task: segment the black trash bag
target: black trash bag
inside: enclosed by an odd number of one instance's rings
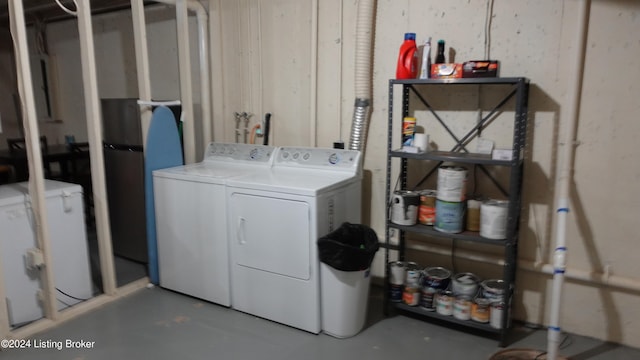
[[[359,271],[368,269],[375,255],[379,248],[379,244],[377,236],[374,230],[365,225],[357,224],[353,224],[346,222],[332,232],[322,237],[317,241],[320,261],[338,270],[345,271]]]

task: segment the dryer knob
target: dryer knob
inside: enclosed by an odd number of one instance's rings
[[[338,154],[336,153],[334,153],[330,155],[328,160],[330,164],[337,164],[340,160],[340,158]]]

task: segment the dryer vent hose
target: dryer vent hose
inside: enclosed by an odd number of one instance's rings
[[[356,26],[355,79],[355,89],[356,97],[352,122],[349,149],[354,150],[364,151],[364,145],[366,141],[368,125],[370,98],[371,100],[372,60],[372,48],[374,29],[374,18],[375,0],[360,0],[358,4]]]

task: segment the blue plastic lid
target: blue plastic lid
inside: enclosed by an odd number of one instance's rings
[[[405,33],[404,38],[404,40],[415,40],[416,36],[416,34],[414,33]]]

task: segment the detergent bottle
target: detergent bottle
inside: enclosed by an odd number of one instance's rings
[[[415,40],[416,34],[414,33],[405,33],[404,37],[404,41],[400,48],[398,59],[396,74],[396,79],[415,79],[418,71],[417,64],[417,48]]]

